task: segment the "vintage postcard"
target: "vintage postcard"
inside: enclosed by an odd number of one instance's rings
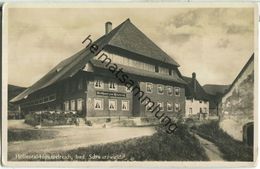
[[[2,124],[2,163],[7,166],[31,166],[74,167],[81,166],[148,167],[191,167],[200,166],[251,167],[256,165],[257,153],[257,124],[257,72],[258,68],[257,33],[257,5],[252,3],[214,4],[139,3],[105,4],[101,3],[69,4],[14,4],[10,3],[3,6],[3,43]]]

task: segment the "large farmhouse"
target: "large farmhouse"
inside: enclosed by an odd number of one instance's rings
[[[178,68],[179,66],[177,62],[169,56],[154,43],[128,19],[112,30],[112,22],[107,22],[105,26],[106,34],[94,42],[102,47],[103,50],[97,55],[89,60],[88,58],[90,54],[89,47],[82,50],[61,62],[38,81],[26,90],[10,101],[20,106],[20,111],[24,114],[31,112],[46,110],[63,111],[75,111],[82,117],[86,118],[129,117],[145,117],[152,116],[151,110],[148,106],[160,106],[161,112],[173,117],[176,113],[185,113],[185,88],[186,82],[182,79]],[[131,86],[127,87],[121,83],[119,79],[107,68],[102,56],[106,56],[111,59],[110,61],[128,75],[138,87]],[[147,103],[152,101],[156,105],[147,104],[143,104],[143,102]],[[146,95],[144,99],[140,100],[141,95]]]

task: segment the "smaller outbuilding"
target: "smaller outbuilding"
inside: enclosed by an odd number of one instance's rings
[[[204,91],[208,94],[209,100],[209,116],[213,117],[218,118],[219,114],[220,114],[220,110],[219,105],[223,96],[230,86],[231,85],[225,85],[211,84],[207,84],[203,86]]]
[[[207,94],[202,87],[198,81],[197,81],[195,72],[192,73],[192,78],[183,76],[183,79],[187,82],[188,86],[187,84],[185,107],[185,118],[192,118],[201,120],[205,120],[208,119],[209,115],[209,99]]]

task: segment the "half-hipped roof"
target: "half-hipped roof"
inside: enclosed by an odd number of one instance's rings
[[[99,49],[103,49],[107,46],[112,46],[120,48],[154,60],[177,67],[180,65],[162,50],[155,44],[134,25],[131,23],[130,19],[128,19],[122,23],[107,34],[104,35],[94,42],[99,48]],[[23,99],[25,99],[31,94],[41,89],[51,85],[66,78],[71,77],[77,73],[81,69],[95,56],[89,49],[89,47],[83,49],[77,53],[61,62],[56,66],[48,72],[48,73],[35,83],[20,94],[11,100],[11,102],[17,102]],[[177,82],[180,81],[176,79]]]

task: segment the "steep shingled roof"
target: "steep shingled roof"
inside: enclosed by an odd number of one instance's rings
[[[108,44],[112,46],[113,46],[133,52],[155,60],[156,60],[169,64],[177,66],[179,66],[179,64],[161,49],[133,24],[131,23],[129,19],[125,21],[125,22],[115,35],[109,42]]]
[[[164,52],[157,46],[146,36],[127,19],[127,20],[122,23],[111,31],[108,34],[104,35],[94,42],[100,48],[98,49],[103,49],[107,45],[115,46],[144,56],[145,57],[173,65],[174,66],[179,66],[177,62],[176,62],[169,56]],[[48,72],[48,73],[35,83],[20,94],[11,100],[11,102],[16,102],[27,98],[31,94],[41,89],[51,85],[55,83],[64,79],[72,76],[85,66],[85,64],[89,62],[92,57],[93,59],[94,54],[90,52],[89,47],[83,49],[77,53],[61,62],[56,66]]]
[[[194,90],[194,82],[193,78],[188,77],[184,76],[183,75],[183,79],[187,82],[188,86],[188,92],[186,92],[186,96],[191,98],[195,98],[197,100],[209,100],[208,94],[206,93],[198,81],[195,78],[195,82],[196,90]]]

